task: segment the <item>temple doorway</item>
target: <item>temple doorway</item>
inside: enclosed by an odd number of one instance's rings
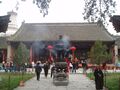
[[[45,62],[48,58],[49,53],[47,47],[44,43],[40,42],[35,42],[32,46],[32,59],[34,60],[31,60],[35,62],[38,61]]]

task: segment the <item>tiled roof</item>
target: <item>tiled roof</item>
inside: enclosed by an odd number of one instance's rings
[[[12,41],[51,41],[58,40],[59,35],[62,35],[67,37],[71,41],[94,41],[98,40],[105,41],[114,41],[113,37],[110,35],[104,27],[100,27],[100,26],[96,24],[98,23],[26,23],[22,24],[18,31],[11,37],[7,40]]]
[[[115,16],[111,17],[110,21],[111,21],[114,27],[117,32],[120,32],[120,15],[113,15]]]
[[[120,50],[120,36],[114,36],[116,40],[115,39],[115,43],[118,47]]]
[[[8,25],[9,21],[10,23],[9,17],[10,19],[10,15],[6,15],[4,16],[0,16],[0,32],[6,32]]]

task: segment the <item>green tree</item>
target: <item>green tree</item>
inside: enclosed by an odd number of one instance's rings
[[[104,44],[100,41],[96,41],[94,45],[92,47],[90,51],[90,55],[92,63],[100,65],[101,64],[111,59],[111,52],[110,54],[107,50],[107,46],[106,45],[102,45]]]
[[[38,7],[40,9],[40,13],[43,13],[43,17],[46,17],[44,16],[49,14],[48,13],[49,4],[51,0],[33,0],[33,4],[34,2]]]
[[[84,18],[84,19],[89,21],[90,22],[97,22],[97,21],[101,23],[105,24],[106,22],[107,17],[111,17],[112,13],[116,12],[115,11],[116,2],[113,0],[83,0],[85,1],[84,14],[83,12]]]
[[[91,22],[94,22],[95,20],[97,21],[101,20],[99,21],[103,21],[107,18],[105,17],[111,16],[111,14],[115,12],[114,7],[115,9],[116,2],[113,0],[82,0],[85,2],[84,13],[83,12],[84,16],[84,19],[86,19]],[[41,13],[43,13],[44,18],[47,14],[48,16],[49,3],[50,5],[51,0],[33,0],[33,3],[37,5],[40,10]],[[23,1],[27,1],[25,0],[20,0]],[[69,2],[68,3],[69,5]]]
[[[21,42],[15,51],[14,58],[14,63],[19,66],[23,65],[24,63],[28,63],[29,61],[29,51],[26,46],[26,45],[22,43]]]
[[[33,4],[38,5],[36,6],[40,9],[40,13],[44,14],[43,15],[44,18],[47,14],[48,16],[49,3],[50,5],[51,0],[32,0],[33,2]],[[17,1],[19,0],[16,1],[15,10],[18,10],[19,8],[20,2],[25,2],[26,0]],[[1,3],[1,2],[0,1],[0,3]]]

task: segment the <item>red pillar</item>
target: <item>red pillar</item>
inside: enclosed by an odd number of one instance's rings
[[[33,58],[32,47],[31,45],[30,50],[30,61],[29,59],[30,63],[31,64],[32,64]]]
[[[13,46],[12,48],[11,46],[11,57],[10,58],[11,62],[13,62],[14,50]]]
[[[6,51],[2,50],[2,62],[5,62],[5,52]]]
[[[75,59],[75,55],[73,50],[72,52],[73,60]]]
[[[47,61],[52,62],[53,62],[52,59],[52,55],[51,51],[53,48],[53,46],[52,45],[48,45],[48,47],[47,47],[49,51],[49,60]]]
[[[111,50],[112,54],[112,63],[115,63],[115,54],[114,45]]]
[[[76,49],[77,48],[73,46],[69,48],[71,49],[69,50],[72,50],[73,61],[75,58],[75,54],[74,54]]]

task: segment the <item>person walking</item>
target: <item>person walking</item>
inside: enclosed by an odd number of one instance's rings
[[[103,77],[104,78],[103,72],[102,71],[100,67],[96,67],[94,72],[95,80],[96,90],[103,90],[104,81]]]
[[[73,66],[71,62],[70,63],[70,72],[72,72]]]
[[[46,61],[43,68],[44,68],[44,72],[46,79],[47,77],[49,68],[49,64],[48,61]]]
[[[72,74],[73,72],[76,73],[77,65],[75,61],[73,61],[72,64],[73,68],[72,66]]]
[[[40,79],[40,74],[42,70],[42,67],[40,65],[41,62],[37,62],[36,66],[35,67],[35,71],[37,78],[38,82]]]
[[[55,65],[53,64],[51,68],[51,77],[52,79],[55,69]]]
[[[86,74],[87,66],[87,60],[83,60],[81,61],[83,70],[83,74]]]

